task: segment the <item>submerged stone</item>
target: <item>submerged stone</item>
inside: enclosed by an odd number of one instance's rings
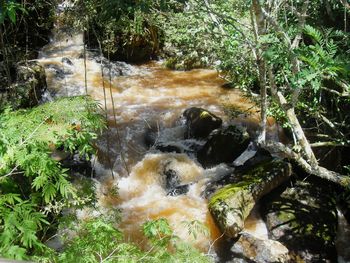
[[[71,66],[73,65],[73,63],[69,58],[65,57],[64,57],[61,59],[62,63],[63,63],[67,64]]]
[[[178,145],[170,143],[157,143],[154,148],[162,152],[166,152],[171,153],[171,152],[178,153],[182,153],[183,151]]]
[[[180,180],[178,175],[176,171],[172,169],[168,169],[164,171],[165,181],[165,186],[167,190],[172,189],[176,187],[180,184]]]
[[[189,191],[189,185],[187,184],[188,185],[183,185],[177,186],[169,191],[167,194],[167,195],[172,196],[176,196],[180,195],[185,194]]]
[[[291,176],[291,169],[290,164],[280,160],[273,160],[275,161],[265,162],[254,167],[242,174],[239,182],[227,185],[214,193],[210,199],[209,204],[209,209],[222,232],[224,232],[229,237],[236,237],[244,227],[244,222],[259,199],[286,180]]]

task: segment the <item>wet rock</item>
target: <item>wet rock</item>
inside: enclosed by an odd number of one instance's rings
[[[135,67],[131,66],[131,65],[121,61],[114,61],[112,62],[105,58],[98,55],[94,57],[94,58],[96,62],[102,64],[103,72],[104,76],[113,78],[115,77],[122,76],[126,76],[133,75],[135,72]]]
[[[177,153],[181,153],[184,151],[179,147],[180,146],[175,144],[177,143],[157,143],[154,148],[162,152],[166,152],[170,153],[173,152]]]
[[[184,111],[183,115],[186,120],[186,126],[187,128],[185,134],[185,139],[191,138],[195,138],[199,139],[201,138],[205,138],[215,129],[221,127],[222,123],[221,119],[205,109],[193,107]]]
[[[169,169],[165,168],[164,173],[163,173],[165,177],[165,188],[168,190],[172,190],[172,189],[177,187],[180,183],[180,181],[179,176],[178,176],[176,171],[172,169]]]
[[[261,148],[257,148],[254,156],[246,161],[243,165],[237,167],[237,171],[241,173],[245,171],[250,169],[250,168],[259,164],[267,161],[271,161],[273,158],[269,152]]]
[[[62,61],[61,59],[62,63],[63,63],[67,64],[71,66],[73,65],[73,63],[69,58],[65,57],[63,59],[62,57]]]
[[[48,70],[53,71],[55,78],[60,79],[64,79],[66,75],[72,75],[73,73],[73,71],[65,67],[61,67],[57,65],[54,64],[50,64],[46,66]]]
[[[17,64],[15,69],[15,80],[11,86],[7,89],[2,90],[1,94],[2,102],[5,101],[9,103],[14,109],[30,107],[36,106],[39,102],[46,87],[46,77],[44,68],[36,61],[33,61],[25,63],[23,62]]]
[[[280,243],[280,242],[268,239],[261,239],[254,236],[246,232],[242,232],[238,240],[231,249],[233,253],[234,259],[230,262],[234,263],[243,262],[266,263],[280,263],[289,262],[289,252],[287,248]]]
[[[173,165],[172,161],[168,161],[164,166],[163,170],[161,175],[163,179],[164,184],[163,182],[164,187],[167,192],[167,195],[171,196],[175,196],[188,193],[189,188],[189,184],[185,184],[181,182],[180,177],[177,171],[173,168],[174,163]]]
[[[277,189],[262,199],[261,206],[262,215],[265,220],[271,238],[280,242],[286,246],[291,252],[292,256],[292,262],[299,260],[302,262],[336,262],[336,254],[334,242],[337,224],[335,205],[333,200],[334,192],[328,183],[321,185],[319,181],[314,181],[311,177],[305,180],[296,182],[291,186]]]
[[[231,125],[225,128],[216,130],[210,134],[207,141],[203,147],[198,152],[197,156],[198,160],[204,167],[208,167],[213,166],[220,163],[228,163],[232,162],[239,156],[243,153],[249,144],[250,138],[248,134],[245,130],[241,128],[236,126]]]
[[[177,186],[169,191],[167,194],[167,195],[172,196],[176,196],[180,195],[185,194],[189,191],[189,185],[187,184],[188,185],[183,185]]]
[[[255,143],[254,142],[250,142],[248,146],[244,152],[238,157],[236,158],[232,164],[235,166],[240,166],[244,165],[247,161],[253,158],[257,153],[258,149]]]
[[[158,139],[160,135],[160,130],[159,126],[155,124],[150,124],[152,125],[148,125],[145,129],[144,138],[144,142],[147,147],[151,147],[154,146]]]
[[[222,232],[223,232],[229,237],[236,237],[244,227],[244,222],[259,199],[285,181],[291,176],[291,168],[290,164],[279,160],[273,160],[273,161],[262,163],[250,169],[240,176],[240,181],[238,182],[227,185],[215,192],[210,199],[209,204],[209,209]]]
[[[177,153],[185,153],[189,155],[194,156],[203,145],[203,142],[194,139],[190,139],[184,140],[183,137],[184,131],[184,127],[178,126],[171,128],[161,128],[156,124],[150,124],[145,128],[146,130],[144,134],[144,144],[152,150],[157,150],[163,152],[172,153],[170,152]]]
[[[63,168],[68,168],[72,174],[75,174],[76,173],[80,175],[87,176],[91,176],[93,171],[92,170],[91,162],[86,158],[84,156],[80,156],[77,152],[76,154],[71,155],[63,160],[61,162]]]

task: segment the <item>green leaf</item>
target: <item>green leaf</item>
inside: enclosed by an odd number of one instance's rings
[[[7,10],[8,17],[9,17],[12,23],[16,23],[16,12],[14,8],[11,8]]]
[[[46,203],[50,203],[48,202],[52,201],[56,194],[56,187],[51,183],[46,184],[43,188],[42,193],[42,194]]]

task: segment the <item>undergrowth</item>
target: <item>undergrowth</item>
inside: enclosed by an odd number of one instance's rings
[[[98,105],[92,100],[86,97],[74,97],[61,99],[32,109],[13,111],[7,109],[0,116],[0,255],[7,258],[28,259],[31,255],[43,253],[46,249],[43,243],[52,231],[63,208],[69,207],[74,199],[75,203],[79,202],[76,190],[70,181],[67,169],[63,168],[60,162],[51,157],[52,152],[58,149],[69,154],[78,153],[88,158],[94,151],[92,144],[99,131],[104,125],[103,119],[99,113]]]

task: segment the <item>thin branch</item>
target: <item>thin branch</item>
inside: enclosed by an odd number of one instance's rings
[[[327,124],[333,131],[339,135],[339,136],[344,137],[344,134],[338,129],[337,129],[336,125],[325,116],[323,114],[319,113],[317,113],[316,117],[320,118],[323,122]]]
[[[329,141],[325,142],[318,142],[309,144],[314,148],[319,147],[328,147],[326,146],[337,147],[341,146],[343,147],[347,145],[348,144],[336,142],[332,141]]]
[[[335,90],[327,88],[327,87],[322,86],[321,89],[336,95],[340,97],[345,97],[350,98],[350,93],[348,92],[339,92]]]

